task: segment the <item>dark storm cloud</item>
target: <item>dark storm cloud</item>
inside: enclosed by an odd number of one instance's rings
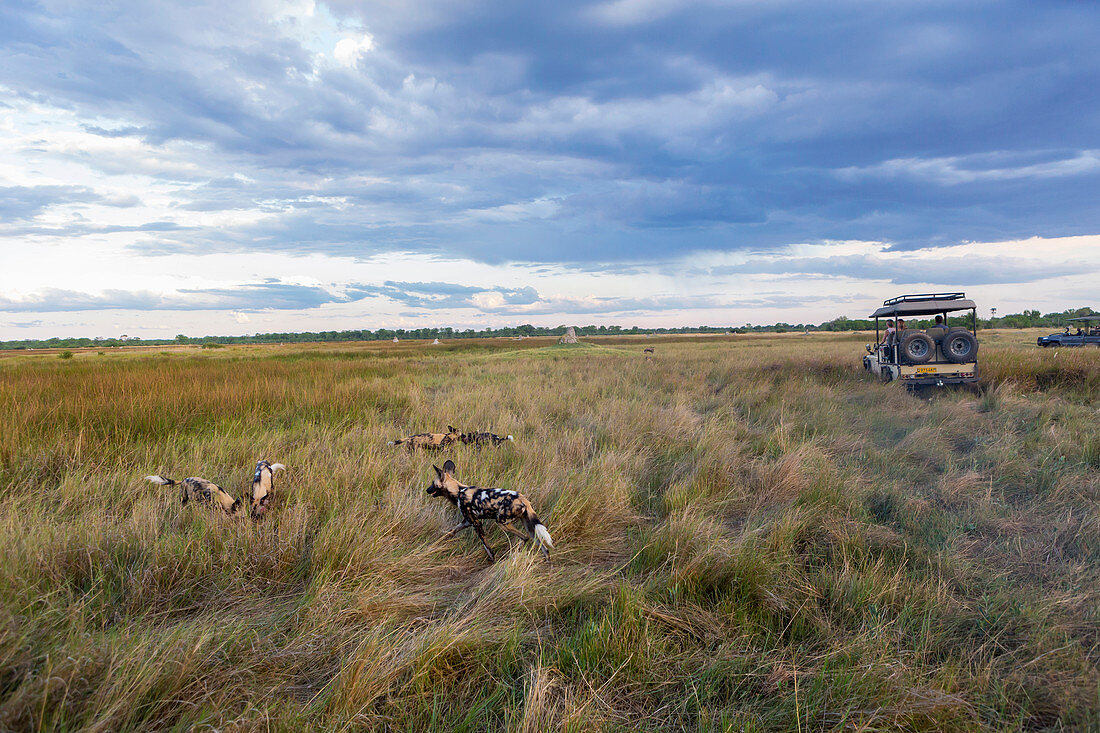
[[[604,2],[354,3],[335,0],[306,19],[251,4],[40,5],[13,1],[0,8],[0,82],[20,100],[74,111],[92,135],[192,146],[200,171],[148,169],[151,176],[197,185],[180,187],[176,210],[185,213],[253,209],[272,213],[264,222],[201,228],[182,237],[166,231],[138,251],[291,250],[362,256],[384,251],[418,251],[495,262],[624,263],[674,258],[694,250],[773,249],[794,242],[855,239],[889,242],[895,249],[1100,232],[1098,134],[1100,9],[1089,3],[894,2]],[[375,44],[347,68],[332,60],[332,43],[351,32],[371,32]],[[24,219],[85,192],[42,190],[10,205]],[[89,164],[112,173],[124,171],[128,159],[89,158]],[[328,17],[331,39],[305,27]]]

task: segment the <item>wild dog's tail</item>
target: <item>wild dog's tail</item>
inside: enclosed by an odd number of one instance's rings
[[[553,549],[554,545],[551,536],[545,526],[539,522],[534,525],[534,531],[536,536],[541,543],[547,547]]]
[[[524,500],[525,516],[524,521],[529,533],[536,538],[544,547],[554,549],[553,541],[551,536],[546,528],[541,522],[529,502]]]
[[[510,434],[506,436],[506,440],[509,441],[514,441],[514,437]]]
[[[161,485],[173,486],[177,483],[175,480],[158,475],[151,475],[144,478],[153,483]]]
[[[389,441],[386,446],[395,446],[400,445],[407,441],[404,440],[406,439],[396,439],[398,440]]]

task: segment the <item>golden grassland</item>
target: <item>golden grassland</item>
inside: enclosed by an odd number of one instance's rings
[[[1100,349],[1038,350],[1032,333],[983,333],[981,395],[953,391],[920,400],[863,375],[858,364],[866,333],[591,339],[579,346],[555,346],[552,339],[236,347],[84,352],[65,360],[46,354],[0,359],[0,727],[6,730],[721,730],[1086,730],[1100,728]],[[426,496],[432,465],[448,457],[466,482],[521,490],[530,497],[557,544],[550,563],[495,527],[486,534],[501,559],[490,565],[473,534],[439,540],[458,520],[449,504]],[[179,504],[176,492],[141,481],[147,473],[206,476],[240,497],[259,458],[286,463],[277,506],[262,525]],[[388,448],[388,439],[447,426],[515,434],[515,444],[432,456]]]

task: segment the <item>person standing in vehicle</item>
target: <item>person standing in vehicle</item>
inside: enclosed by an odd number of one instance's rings
[[[892,352],[892,347],[896,346],[896,337],[897,333],[893,320],[890,318],[887,322],[887,327],[884,333],[882,341],[879,344],[879,346],[884,346]]]
[[[893,345],[896,338],[896,331],[893,319],[891,319],[887,321],[887,327],[885,331],[883,339],[880,345]]]
[[[900,346],[900,341],[905,329],[905,321],[899,318],[897,321],[897,328],[894,340],[895,341],[894,358],[895,363],[899,361],[898,346]]]

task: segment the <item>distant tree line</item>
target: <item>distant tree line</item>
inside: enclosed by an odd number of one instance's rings
[[[1091,308],[1083,307],[1053,313],[1041,314],[1039,310],[1025,310],[1021,313],[989,318],[977,318],[978,329],[1001,328],[1014,328],[1018,329],[1036,327],[1062,328],[1069,324],[1068,319],[1099,314]],[[851,319],[842,316],[809,330],[834,331],[854,331],[873,330],[875,326],[874,319]],[[956,315],[948,315],[948,326],[971,326],[971,316],[969,312],[962,312]],[[925,319],[907,319],[907,327],[922,329],[930,327],[934,322],[933,318]],[[763,327],[767,329],[776,327]]]
[[[318,332],[281,332],[239,336],[209,336],[193,337],[181,334],[171,339],[143,339],[124,336],[117,338],[71,338],[31,339],[0,342],[2,349],[95,347],[100,348],[130,346],[239,344],[376,341],[415,339],[433,339],[448,340],[469,338],[551,336],[562,336],[566,331],[567,325],[549,327],[524,325],[495,328],[458,330],[451,327],[436,328],[326,331]],[[582,336],[644,334],[723,333],[732,330],[724,327],[690,326],[675,328],[652,328],[589,325],[575,327],[577,333]]]
[[[524,324],[510,327],[459,330],[449,327],[440,328],[394,329],[267,333],[242,336],[213,336],[191,337],[180,333],[173,339],[108,338],[59,338],[0,341],[1,349],[71,348],[106,348],[123,346],[255,344],[320,342],[389,341],[393,339],[434,339],[447,340],[471,338],[549,336],[562,336],[568,326],[547,327]],[[840,332],[874,330],[873,319],[852,319],[842,316],[820,324],[792,324],[784,322],[769,325],[715,326],[688,326],[673,328],[652,328],[594,325],[576,326],[578,336],[650,334],[780,333],[802,331]],[[1028,310],[991,319],[978,319],[978,328],[1020,328],[1037,327],[1064,328],[1070,318],[1099,314],[1091,308],[1085,307],[1054,313],[1042,314],[1037,310]],[[970,314],[949,316],[949,326],[970,326]],[[914,328],[927,328],[933,323],[932,319],[921,320],[911,319],[907,325]]]

